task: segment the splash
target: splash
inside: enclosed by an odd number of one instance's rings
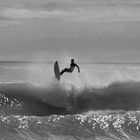
[[[28,79],[27,81],[32,83],[37,86],[45,87],[49,87],[54,84],[58,84],[69,90],[70,90],[74,87],[78,89],[79,90],[86,88],[100,88],[107,87],[113,83],[116,82],[120,82],[122,83],[134,81],[135,82],[139,82],[140,80],[140,66],[138,65],[114,64],[95,64],[79,63],[79,64],[81,71],[79,74],[78,71],[75,67],[75,69],[73,73],[64,73],[60,81],[57,81],[54,76],[54,74],[53,63],[33,63],[28,66],[26,70],[27,70],[27,75]],[[69,59],[64,60],[66,61],[61,61],[59,62],[60,70],[64,69],[65,67],[69,67]]]

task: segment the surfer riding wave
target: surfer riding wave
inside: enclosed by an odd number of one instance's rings
[[[71,59],[71,61],[70,68],[66,68],[61,71],[60,74],[61,75],[65,72],[67,72],[72,73],[75,67],[77,67],[79,73],[80,73],[80,69],[78,65],[74,63],[74,59]]]

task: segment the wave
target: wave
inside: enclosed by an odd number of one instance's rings
[[[46,140],[46,139],[50,140],[55,139],[55,140],[60,139],[65,140],[67,139],[72,140],[76,140],[78,139],[83,140],[87,139],[88,140],[98,139],[99,140],[139,140],[140,136],[140,128],[139,124],[140,120],[139,119],[140,113],[138,112],[98,112],[94,111],[91,115],[83,115],[79,114],[73,115],[54,115],[42,117],[26,116],[0,116],[0,128],[2,128],[0,132],[1,138],[6,139],[39,139]]]
[[[44,88],[42,87],[37,87],[29,83],[21,83],[5,84],[1,84],[0,87],[0,94],[1,92],[0,101],[0,105],[1,110],[8,114],[39,115],[64,114],[73,114],[82,113],[86,112],[90,110],[127,110],[132,111],[139,110],[140,108],[140,83],[138,82],[117,83],[113,83],[110,85],[106,87],[102,88],[92,88],[86,87],[82,89],[77,89],[73,84],[71,88],[72,89],[66,89],[64,86],[57,82],[53,84],[49,87]]]

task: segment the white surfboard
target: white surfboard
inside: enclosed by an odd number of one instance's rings
[[[59,66],[57,60],[54,65],[54,70],[55,78],[58,80],[60,80],[60,71]]]

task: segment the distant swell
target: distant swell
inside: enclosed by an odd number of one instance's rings
[[[48,88],[35,87],[34,85],[28,83],[12,84],[1,84],[0,87],[0,91],[1,95],[0,97],[1,111],[4,111],[4,113],[9,114],[36,115],[41,116],[55,114],[74,114],[87,112],[91,110],[120,110],[133,111],[140,110],[140,83],[138,82],[129,82],[125,83],[114,83],[107,87],[102,88],[98,89],[92,88],[86,88],[79,90],[73,87],[72,86],[71,90],[66,90],[62,85],[56,84],[52,85]]]

